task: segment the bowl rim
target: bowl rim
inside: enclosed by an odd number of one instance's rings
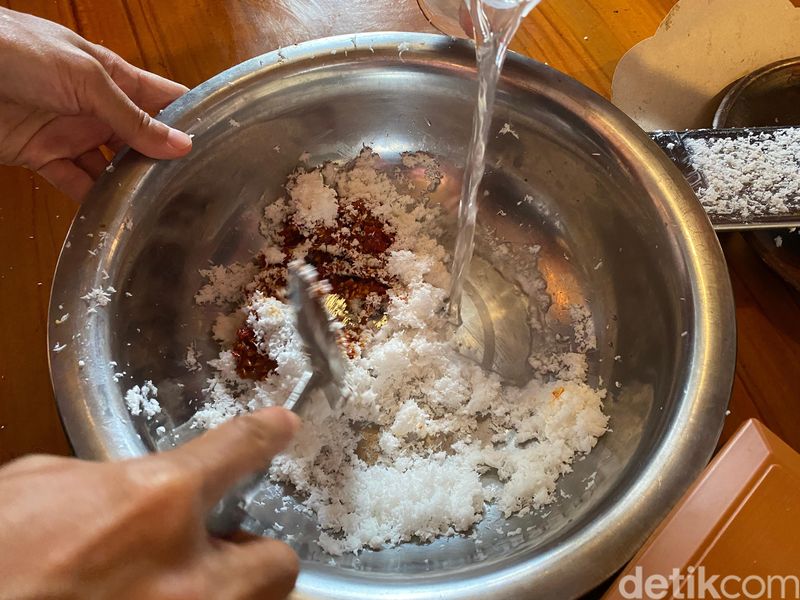
[[[458,579],[410,579],[400,582],[380,582],[382,598],[484,598],[577,597],[611,577],[635,552],[691,484],[712,455],[721,431],[734,377],[736,330],[732,290],[720,244],[702,207],[680,173],[642,129],[608,101],[566,75],[532,59],[510,52],[501,78],[504,85],[547,92],[602,134],[640,183],[653,194],[658,193],[681,245],[692,288],[694,332],[691,338],[691,370],[683,386],[673,420],[632,487],[591,524],[556,547],[508,566],[486,572],[479,567],[461,572]],[[77,213],[59,257],[51,290],[48,335],[51,380],[62,420],[77,455],[85,459],[119,459],[143,454],[147,450],[129,421],[117,409],[99,408],[73,366],[80,359],[72,344],[58,354],[52,350],[55,341],[78,326],[74,322],[56,327],[53,322],[60,316],[59,290],[78,290],[79,257],[65,245],[86,235],[84,216],[110,215],[125,202],[122,193],[109,200],[103,197],[104,186],[97,184]],[[257,56],[216,75],[178,99],[158,116],[161,121],[190,131],[197,109],[221,99],[252,78],[279,77],[284,69],[324,61],[368,60],[371,53],[406,65],[432,58],[457,60],[468,65],[474,47],[468,42],[434,34],[398,32],[377,32],[313,40]],[[374,598],[376,580],[369,581],[362,575],[320,569],[318,563],[305,563],[297,584],[298,598]],[[135,188],[137,179],[154,167],[157,162],[125,150],[113,160],[117,173],[104,173],[100,181]],[[97,314],[95,330],[102,330],[108,319]],[[118,395],[117,391],[97,386],[95,392]],[[110,423],[117,429],[109,436]],[[103,344],[98,334],[93,341]]]
[[[713,116],[712,128],[725,128],[731,112],[743,93],[751,86],[763,79],[787,69],[800,67],[800,55],[790,58],[782,59],[765,65],[732,82],[724,92],[723,96]]]

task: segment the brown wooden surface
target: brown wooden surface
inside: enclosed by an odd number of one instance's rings
[[[0,0],[0,4],[64,23],[92,41],[106,45],[131,62],[191,86],[247,58],[284,45],[326,35],[376,30],[430,30],[414,0],[151,0]],[[76,207],[39,178],[20,169],[0,167],[0,461],[31,452],[68,453],[69,447],[59,422],[47,374],[46,315],[49,289],[57,256]],[[737,234],[723,237],[736,296],[739,327],[739,359],[730,415],[723,434],[725,439],[747,418],[758,417],[794,447],[800,450],[800,416],[797,387],[800,370],[800,298],[766,268]],[[524,24],[512,47],[564,71],[608,97],[615,64],[628,48],[653,33],[675,0],[544,0]]]

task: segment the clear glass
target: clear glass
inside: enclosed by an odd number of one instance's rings
[[[468,27],[465,27],[466,23],[463,19],[469,17],[465,0],[418,0],[418,3],[425,16],[434,27],[443,33],[452,37],[471,38],[471,32],[468,33]]]
[[[417,0],[422,11],[430,23],[437,29],[443,33],[453,37],[472,38],[472,24],[466,0]],[[485,6],[497,9],[506,9],[515,7],[523,3],[527,5],[522,12],[522,17],[526,16],[535,5],[539,3],[539,0],[482,0]]]

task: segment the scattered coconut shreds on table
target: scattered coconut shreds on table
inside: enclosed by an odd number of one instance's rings
[[[589,452],[608,426],[601,405],[606,392],[586,384],[586,353],[596,346],[592,317],[584,307],[573,307],[575,351],[561,355],[529,357],[539,376],[521,388],[503,384],[498,376],[458,353],[444,308],[449,287],[449,253],[440,243],[445,219],[440,207],[425,196],[413,198],[402,181],[410,170],[424,171],[433,190],[442,174],[432,157],[420,153],[404,155],[400,171],[367,148],[347,164],[327,163],[314,169],[300,168],[287,179],[286,193],[266,206],[260,229],[267,242],[249,264],[214,266],[201,272],[207,281],[194,300],[199,304],[217,304],[222,310],[211,331],[222,349],[208,364],[213,371],[191,424],[200,428],[213,428],[235,415],[265,406],[282,405],[309,365],[284,292],[289,261],[302,258],[313,264],[334,290],[325,303],[341,324],[347,359],[346,385],[353,391],[349,400],[334,411],[323,397],[313,399],[303,416],[303,425],[286,451],[272,462],[270,479],[291,484],[306,508],[314,511],[322,528],[320,546],[333,555],[466,532],[483,519],[484,502],[495,502],[505,516],[527,512],[556,500],[558,477],[570,471],[575,458]],[[537,273],[537,253],[490,241],[483,246],[500,272]],[[550,306],[542,279],[530,276],[516,281],[535,306]],[[141,412],[152,397],[149,382],[128,392],[127,401]],[[485,486],[481,474],[495,469],[503,486]],[[533,328],[538,322],[538,312],[529,316]]]

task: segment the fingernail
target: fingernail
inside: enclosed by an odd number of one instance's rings
[[[170,128],[167,137],[167,143],[176,150],[180,151],[184,151],[192,146],[192,140],[190,136],[183,132],[172,128]]]

